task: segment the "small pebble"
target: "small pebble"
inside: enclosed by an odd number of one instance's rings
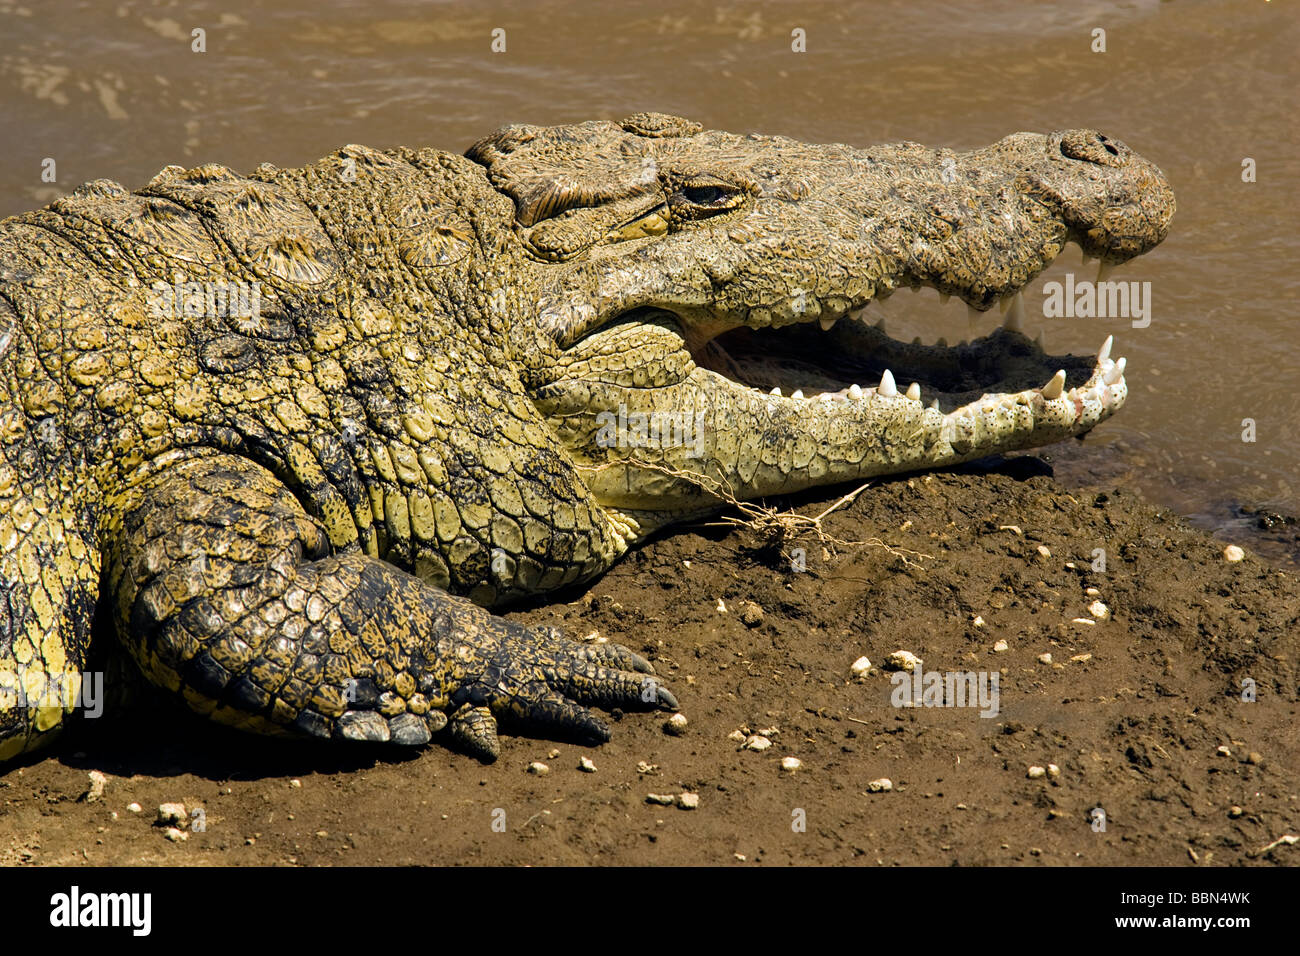
[[[174,802],[160,804],[157,813],[157,823],[163,825],[175,825],[184,826],[188,821],[188,815],[184,803]]]
[[[1243,809],[1240,806],[1234,805],[1229,808],[1228,815],[1232,819],[1240,818],[1244,813]]]
[[[1085,653],[1070,657],[1070,662],[1081,663],[1089,661],[1092,657],[1092,653]]]
[[[1039,655],[1038,660],[1041,664],[1048,665],[1052,664],[1053,660],[1051,653],[1050,652]]]
[[[138,813],[142,812],[142,807],[139,803],[133,802],[127,805],[127,811],[134,813]]]
[[[595,773],[597,770],[596,766],[593,761],[586,757],[581,757],[579,764],[579,769],[584,772],[589,773]]]
[[[667,806],[673,805],[676,800],[675,796],[671,794],[659,794],[651,793],[646,795],[646,803]]]
[[[768,738],[758,735],[753,735],[746,740],[744,744],[744,748],[752,751],[761,752],[767,750],[772,746],[771,742]]]
[[[1047,772],[1050,777],[1055,778],[1059,777],[1061,772],[1059,766],[1053,763],[1049,763],[1047,767]]]
[[[1023,536],[1023,531],[1018,525],[1004,525],[999,527],[999,530],[1010,530],[1018,536]]]
[[[915,668],[923,663],[923,659],[909,651],[899,650],[889,655],[886,665],[889,669],[911,673]]]
[[[1076,618],[1071,621],[1072,623],[1084,626],[1096,626],[1096,621],[1089,618]]]
[[[1236,545],[1229,545],[1223,550],[1223,555],[1226,561],[1233,563],[1239,562],[1243,560],[1245,556],[1244,550],[1240,547]]]
[[[974,627],[979,628],[983,627],[985,625],[985,621],[980,615],[976,615],[973,619],[972,623]]]
[[[1046,559],[1051,557],[1051,551],[1046,545],[1038,545],[1036,551],[1042,558]]]
[[[850,669],[852,676],[860,678],[866,675],[871,667],[871,661],[865,656],[861,656],[851,665]]]
[[[301,788],[302,784],[301,780],[296,778],[289,781],[289,786],[292,788]]]
[[[1008,642],[1005,640],[998,640],[993,646],[993,652],[1000,653],[1006,652],[1009,648]]]
[[[639,761],[636,768],[637,772],[641,774],[652,774],[658,771],[659,766],[655,764],[651,764],[644,761]]]
[[[1085,589],[1085,595],[1089,597],[1098,598],[1101,594],[1100,590],[1094,587],[1089,587]]]
[[[727,613],[727,608],[723,600],[724,599],[719,598],[717,603],[716,610],[720,613]]]
[[[802,761],[795,757],[791,756],[787,756],[782,759],[781,766],[783,771],[792,773],[798,770],[802,767]]]
[[[1039,766],[1030,766],[1027,772],[1027,776],[1031,779],[1038,779],[1044,777],[1047,773],[1046,768]]]
[[[183,842],[189,839],[189,834],[183,831],[176,827],[172,826],[167,828],[164,832],[167,839],[172,842]]]
[[[560,751],[557,749],[553,749],[548,752],[547,759],[557,759],[560,755]]]
[[[1247,754],[1246,763],[1253,765],[1258,765],[1262,763],[1263,759],[1262,754],[1253,751]]]
[[[744,854],[738,853],[734,853],[733,856],[737,861],[741,862],[745,862],[747,858]]]
[[[535,761],[529,764],[527,771],[528,773],[539,776],[549,773],[549,767],[543,763]]]
[[[86,802],[93,802],[97,801],[103,797],[105,786],[107,785],[108,779],[106,775],[100,771],[96,770],[89,771],[90,786],[82,798]]]
[[[677,795],[675,803],[680,809],[687,810],[693,810],[698,808],[700,798],[698,793],[684,792]]]
[[[1099,620],[1107,620],[1110,616],[1110,611],[1107,605],[1097,599],[1089,605],[1088,610],[1091,615]]]
[[[740,730],[735,730],[728,735],[728,739],[737,742],[743,742],[748,738],[747,734]]]
[[[1215,752],[1220,756],[1231,757],[1232,753],[1229,747],[1225,746],[1219,746]]]
[[[762,608],[754,602],[746,602],[741,609],[741,619],[744,624],[751,628],[756,627],[764,621],[764,613]]]
[[[871,781],[866,786],[867,792],[874,793],[891,791],[894,787],[891,779],[882,777]]]
[[[664,732],[674,736],[682,736],[686,731],[688,725],[688,721],[685,715],[679,712],[674,714],[664,723],[663,728]]]

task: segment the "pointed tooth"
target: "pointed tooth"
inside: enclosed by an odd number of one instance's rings
[[[796,399],[804,399],[804,394],[801,389],[797,389],[792,393],[791,398]]]
[[[1126,364],[1126,357],[1120,357],[1115,364],[1113,368],[1108,371],[1104,378],[1105,385],[1115,385],[1123,376]]]
[[[884,333],[886,332],[886,326],[884,316],[878,319],[874,325],[874,328]]]
[[[893,397],[897,395],[897,390],[894,378],[890,370],[886,369],[882,375],[880,383],[877,389],[877,394],[884,397]]]
[[[861,320],[866,309],[865,305],[856,310],[852,310],[847,314],[851,320],[857,321]]]
[[[1041,352],[1045,352],[1045,336],[1043,330],[1040,329],[1035,338],[1035,347]]]
[[[971,305],[967,304],[967,309],[968,321],[972,327],[981,319],[982,313],[978,309]]]
[[[906,397],[911,400],[919,402],[921,399],[921,391],[919,383],[914,382],[907,388]]]
[[[780,387],[773,387],[769,394],[773,396],[782,397],[782,391]]]
[[[938,411],[939,409],[939,402],[937,398],[933,399],[928,407],[930,409]]]
[[[1096,280],[1098,283],[1107,281],[1108,277],[1113,273],[1116,267],[1115,265],[1104,260],[1100,260],[1098,267],[1097,278]]]
[[[1044,399],[1053,400],[1060,397],[1062,393],[1066,379],[1066,374],[1064,370],[1058,370],[1052,378],[1041,390],[1041,394]]]
[[[1113,343],[1113,335],[1108,335],[1097,355],[1099,365],[1103,364],[1109,360]]]
[[[951,294],[940,292],[940,301],[941,305],[947,305],[951,298]]]
[[[827,316],[823,315],[819,320],[820,327],[824,331],[830,331],[836,323],[839,317],[838,315],[834,316]]]
[[[1006,327],[1012,328],[1017,331],[1022,331],[1025,318],[1025,311],[1024,306],[1023,293],[1018,292],[1014,295],[1011,306],[1007,314]]]
[[[848,397],[855,400],[861,399],[863,395],[863,391],[859,384],[852,384],[848,389]]]
[[[1012,296],[1004,296],[999,299],[999,310],[1001,314],[1006,315],[1012,303]]]

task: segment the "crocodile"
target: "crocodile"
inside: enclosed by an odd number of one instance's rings
[[[499,755],[498,729],[597,744],[611,733],[597,710],[674,710],[679,704],[645,658],[618,644],[576,640],[492,613],[507,604],[592,580],[659,528],[720,508],[719,487],[736,501],[960,462],[1082,435],[1125,404],[1124,358],[1049,355],[1023,332],[1022,290],[1070,245],[1109,270],[1162,242],[1175,209],[1171,188],[1159,168],[1095,129],[1015,134],[970,152],[905,143],[865,148],[709,130],[682,117],[642,112],[618,122],[506,126],[459,154],[428,148],[345,147],[300,169],[264,164],[245,177],[217,164],[165,167],[138,191],[95,179],[40,210],[0,220],[0,761],[35,751],[94,702],[106,658],[210,720],[258,733],[417,747],[437,740],[488,761]],[[903,287],[960,297],[978,319],[998,305],[1007,318],[986,335],[958,345],[895,341],[865,310]]]

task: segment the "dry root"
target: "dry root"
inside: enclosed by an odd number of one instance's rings
[[[779,554],[787,562],[794,560],[790,550],[794,544],[812,539],[833,553],[864,547],[881,548],[908,567],[922,568],[921,561],[932,556],[923,553],[890,545],[875,537],[863,540],[845,540],[828,533],[823,526],[823,520],[837,510],[851,503],[871,482],[865,483],[843,496],[818,515],[807,516],[788,509],[779,510],[758,502],[738,500],[729,483],[700,473],[685,471],[657,463],[633,460],[622,463],[657,471],[692,484],[738,511],[742,517],[727,515],[705,525],[732,527],[754,536],[758,542],[758,549]]]

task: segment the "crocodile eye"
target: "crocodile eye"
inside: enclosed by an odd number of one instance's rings
[[[716,186],[697,186],[685,188],[682,192],[683,197],[692,203],[699,205],[708,205],[716,203],[726,195],[722,189]]]
[[[698,181],[681,184],[668,198],[668,207],[674,219],[687,221],[702,219],[735,209],[744,202],[744,191],[724,182]]]

